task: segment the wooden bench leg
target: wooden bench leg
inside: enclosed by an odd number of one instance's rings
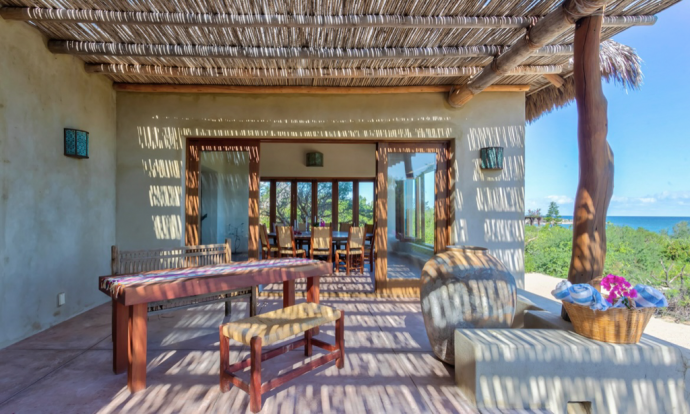
[[[250,350],[251,366],[249,395],[250,393],[250,410],[254,413],[258,413],[262,407],[262,391],[261,370],[262,348],[262,342],[261,337],[253,337],[251,340]]]
[[[220,389],[222,393],[229,391],[232,385],[231,381],[229,377],[226,372],[230,365],[229,362],[229,338],[223,334],[223,328],[222,324],[219,328],[220,342],[220,376],[219,381],[220,385]]]
[[[129,350],[128,354],[129,358],[128,371],[128,385],[130,392],[134,393],[146,388],[147,347],[147,303],[129,306],[129,321],[128,325],[129,337]]]
[[[113,299],[112,302],[113,321],[112,331],[113,339],[113,370],[115,374],[120,374],[126,372],[128,367],[128,354],[129,340],[128,325],[129,311],[124,305]]]
[[[309,302],[318,304],[320,301],[320,276],[313,277],[307,278],[306,286],[307,290],[306,301]],[[311,329],[311,335],[318,335],[320,331],[319,327]]]
[[[258,290],[258,286],[253,286],[251,292],[251,294],[249,302],[249,316],[251,317],[256,316],[257,312],[257,306]]]
[[[283,281],[283,307],[286,308],[295,304],[295,280]]]
[[[307,330],[304,335],[306,343],[305,346],[305,356],[310,357],[312,356],[312,330]]]
[[[340,356],[336,360],[336,365],[338,369],[342,369],[344,366],[345,347],[344,346],[344,320],[345,312],[341,309],[341,316],[336,322],[336,326],[335,339],[336,345],[340,351]]]

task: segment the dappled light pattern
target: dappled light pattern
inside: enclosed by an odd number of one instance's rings
[[[487,253],[485,248],[449,246],[447,251],[436,255],[424,266],[421,278],[422,283],[420,296],[426,328],[435,353],[439,358],[450,364],[455,364],[454,334],[457,328],[475,329],[498,328],[509,328],[512,324],[517,305],[516,287],[514,278],[496,258]]]
[[[0,411],[60,414],[73,413],[75,405],[85,412],[104,414],[124,412],[149,413],[248,413],[249,397],[237,387],[222,395],[218,383],[219,371],[218,324],[246,316],[246,303],[234,302],[232,316],[223,319],[222,304],[199,307],[155,316],[149,320],[147,389],[134,394],[128,393],[123,376],[112,374],[109,305],[80,315],[77,324],[55,326],[52,331],[64,331],[62,335],[51,335],[53,348],[63,346],[60,338],[68,338],[80,333],[77,328],[91,323],[87,333],[95,338],[92,343],[84,343],[82,352],[67,363],[53,367],[50,375],[44,374],[27,384],[9,401],[0,401]],[[262,414],[285,413],[478,413],[460,393],[454,382],[453,369],[434,358],[427,341],[418,301],[413,299],[343,299],[322,299],[323,304],[345,311],[345,367],[339,371],[334,365],[320,368],[265,394]],[[263,373],[269,379],[324,355],[316,348],[313,357],[305,361],[301,348],[261,364]],[[245,359],[249,354],[249,347],[230,341],[230,364]],[[51,355],[37,334],[32,346],[42,348],[28,352],[31,358],[45,361],[44,356]],[[323,325],[317,338],[332,344],[334,335],[334,323]],[[282,301],[261,300],[259,314],[282,307]],[[237,373],[244,380],[249,379],[249,371]],[[0,349],[0,361],[8,351]]]
[[[470,376],[460,375],[463,380],[460,386],[471,396],[476,396],[477,405],[491,407],[546,408],[556,412],[564,412],[568,401],[591,401],[594,413],[638,413],[642,414],[685,413],[689,410],[683,370],[684,362],[679,349],[646,337],[639,344],[619,345],[593,341],[569,331],[546,329],[524,330],[460,330],[456,338],[462,351],[455,370],[469,369],[472,364],[476,364],[476,370]]]

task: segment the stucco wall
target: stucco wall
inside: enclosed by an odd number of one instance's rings
[[[29,24],[0,20],[0,192],[0,230],[0,348],[62,321],[105,301],[107,297],[97,290],[97,276],[109,273],[109,250],[115,239],[115,96],[109,81],[102,77],[86,74],[83,69],[83,62],[73,57],[53,55],[45,47],[46,40]],[[65,126],[90,131],[90,159],[78,160],[63,156],[63,130]],[[66,292],[66,305],[57,307],[57,297],[59,292]]]
[[[183,241],[183,186],[185,137],[291,138],[296,139],[408,139],[413,140],[448,139],[453,141],[454,190],[452,197],[453,217],[452,242],[489,247],[522,282],[524,275],[524,238],[522,221],[524,216],[524,93],[481,93],[462,109],[450,109],[442,94],[379,95],[204,95],[118,93],[117,241],[124,248],[148,248],[180,245]],[[497,172],[484,172],[479,169],[479,148],[490,145],[505,146],[505,170]],[[372,158],[348,158],[350,163],[374,166]],[[262,150],[262,162],[277,155]],[[294,162],[303,162],[302,155]]]
[[[321,177],[336,178],[340,177],[355,178],[375,178],[376,166],[376,159],[375,154],[376,144],[368,144],[364,143],[360,145],[319,143],[269,143],[262,143],[261,148],[260,173],[262,177]],[[322,153],[324,158],[324,167],[306,167],[306,153],[315,151]]]

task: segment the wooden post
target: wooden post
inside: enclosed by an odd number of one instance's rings
[[[113,345],[113,372],[116,374],[120,374],[126,372],[128,367],[128,346],[129,342],[128,325],[128,311],[126,307],[116,300],[112,298],[113,327],[112,325]]]
[[[147,303],[128,306],[129,320],[128,326],[129,336],[129,347],[128,354],[129,358],[128,375],[128,389],[133,393],[146,389],[147,347]]]
[[[607,141],[607,102],[602,90],[599,52],[602,15],[594,15],[578,20],[575,33],[574,74],[578,115],[579,179],[573,216],[573,247],[568,279],[572,283],[587,283],[602,276],[606,253],[606,235],[605,228],[607,211],[613,192],[614,163],[612,151]]]
[[[336,321],[335,338],[336,345],[340,353],[339,357],[336,360],[336,365],[338,369],[344,368],[344,361],[345,357],[344,352],[345,352],[344,341],[344,321],[345,311],[341,310],[341,314],[340,318]]]
[[[219,326],[220,346],[220,375],[219,381],[220,389],[222,393],[229,391],[232,385],[230,378],[228,375],[226,370],[230,367],[229,358],[229,338],[223,334],[223,325]]]
[[[283,307],[286,308],[295,305],[295,280],[283,281]]]
[[[262,341],[261,337],[252,337],[250,344],[250,376],[250,410],[255,413],[260,412],[262,405],[262,389],[261,370],[262,348]]]
[[[375,226],[375,246],[376,252],[375,275],[375,290],[378,292],[385,289],[387,281],[387,258],[388,248],[387,244],[388,218],[388,144],[384,142],[378,143],[376,156],[377,160],[375,190],[375,213],[376,217]]]

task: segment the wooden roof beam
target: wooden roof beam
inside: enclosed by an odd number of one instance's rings
[[[573,26],[578,19],[591,15],[606,6],[611,0],[565,0],[560,6],[527,30],[525,36],[519,40],[507,51],[499,56],[478,75],[467,84],[455,88],[449,93],[448,100],[449,104],[454,107],[461,107],[469,101],[476,95],[484,90],[529,57],[536,51]]]
[[[162,25],[237,28],[276,27],[301,28],[418,28],[455,29],[480,28],[526,28],[538,21],[540,17],[478,16],[440,16],[436,17],[381,15],[329,16],[256,15],[203,14],[143,12],[122,12],[116,11],[5,7],[0,9],[0,16],[8,20],[17,20],[39,22],[88,23],[96,23],[122,25]],[[656,22],[657,16],[608,16],[604,18],[604,26],[620,26],[624,27],[644,25],[652,25]]]
[[[327,86],[323,87],[305,86],[245,86],[223,85],[187,85],[165,84],[144,84],[114,83],[113,87],[116,91],[129,92],[156,93],[203,93],[226,94],[396,94],[419,93],[448,93],[453,85],[396,86],[392,87],[333,87]],[[487,88],[484,92],[527,92],[531,85],[508,85],[493,85]]]
[[[543,76],[552,84],[557,88],[561,88],[565,83],[565,79],[559,75],[557,74],[544,74]]]
[[[442,59],[471,57],[496,56],[509,49],[504,46],[472,46],[425,48],[365,48],[355,49],[333,48],[250,47],[188,45],[164,45],[87,42],[60,40],[49,40],[48,47],[51,52],[59,54],[103,56],[154,57],[217,58],[228,59],[264,59],[346,60],[395,59]],[[546,45],[534,52],[533,56],[572,55],[574,47],[570,44]]]
[[[332,78],[398,78],[421,77],[451,77],[470,76],[481,72],[482,67],[473,66],[469,67],[400,68],[359,68],[337,69],[324,68],[314,69],[252,69],[238,68],[168,67],[148,65],[100,64],[85,64],[86,71],[90,73],[125,75],[158,76],[176,78],[229,78],[252,79],[268,78],[277,79],[296,79],[315,78],[319,79]],[[562,73],[562,67],[558,65],[545,65],[543,66],[520,66],[505,75],[509,76],[542,75]]]

